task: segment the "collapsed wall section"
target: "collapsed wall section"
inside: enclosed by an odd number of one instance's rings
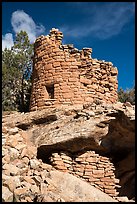
[[[121,187],[117,184],[119,183],[119,179],[117,179],[116,180],[114,170],[115,172],[115,168],[113,164],[108,157],[100,156],[101,155],[95,153],[95,151],[88,151],[82,154],[77,155],[73,156],[67,153],[68,152],[60,152],[52,153],[51,157],[50,158],[50,162],[54,167],[55,168],[63,172],[67,172],[76,176],[82,179],[83,179],[95,187],[113,197],[115,197],[120,193],[116,191],[116,187]]]
[[[82,104],[87,103],[91,103],[97,99],[109,103],[113,103],[117,101],[117,90],[118,86],[117,77],[118,72],[116,66],[115,68],[111,62],[106,62],[99,60],[91,58],[92,48],[84,48],[81,50],[76,49],[72,44],[62,45],[62,41],[63,34],[57,29],[52,29],[49,35],[45,36],[41,36],[36,39],[34,46],[34,59],[32,81],[32,90],[30,104],[30,110],[42,109],[48,106],[69,105]]]

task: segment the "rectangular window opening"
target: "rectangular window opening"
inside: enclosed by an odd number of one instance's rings
[[[54,99],[54,84],[50,84],[52,85],[47,85],[46,88],[47,91],[49,96],[49,99]]]

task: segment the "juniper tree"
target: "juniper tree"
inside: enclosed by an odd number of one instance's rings
[[[2,53],[2,78],[3,106],[3,110],[5,110],[6,106],[8,106],[7,102],[7,98],[5,101],[5,97],[7,94],[8,98],[8,103],[10,104],[11,102],[12,106],[12,109],[17,109],[17,105],[19,111],[26,111],[28,110],[28,106],[30,94],[31,80],[32,63],[33,49],[33,44],[31,44],[29,40],[28,35],[25,31],[20,31],[16,36],[14,41],[14,45],[12,46],[11,50],[5,49]],[[14,103],[12,103],[12,92],[16,92],[16,94],[14,94]],[[8,109],[11,107],[10,105]]]

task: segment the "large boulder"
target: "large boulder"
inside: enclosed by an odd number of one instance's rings
[[[57,171],[51,171],[50,174],[50,180],[48,180],[49,184],[51,183],[54,187],[54,192],[58,194],[65,202],[117,202],[117,201],[113,199],[113,198],[92,186],[86,182],[70,174]]]

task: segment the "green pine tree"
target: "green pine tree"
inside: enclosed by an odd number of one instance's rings
[[[21,89],[20,84],[18,79],[19,79],[21,74],[20,73],[19,69],[16,66],[15,58],[15,54],[12,50],[6,49],[3,51],[2,52],[2,110],[7,111],[12,110],[16,110],[18,109],[18,105],[16,103],[16,98],[18,93],[18,89]]]
[[[28,91],[30,92],[31,81],[29,79],[27,83],[26,81],[30,75],[32,66],[32,62],[33,48],[33,44],[30,44],[29,37],[28,39],[28,34],[24,31],[20,31],[17,35],[15,41],[14,40],[14,45],[12,48],[12,49],[16,54],[16,59],[17,65],[21,73],[21,77],[20,81],[21,85],[20,95],[18,97],[18,101],[20,101],[20,111],[28,111],[28,100],[30,99],[26,98],[28,97]],[[26,96],[27,93],[27,97]]]
[[[33,48],[33,44],[30,44],[30,42],[27,33],[24,31],[20,31],[16,36],[13,47],[10,49],[5,49],[2,53],[2,110],[15,110],[24,111],[24,112],[28,111],[29,105],[30,94],[31,84],[31,74],[32,64]]]

